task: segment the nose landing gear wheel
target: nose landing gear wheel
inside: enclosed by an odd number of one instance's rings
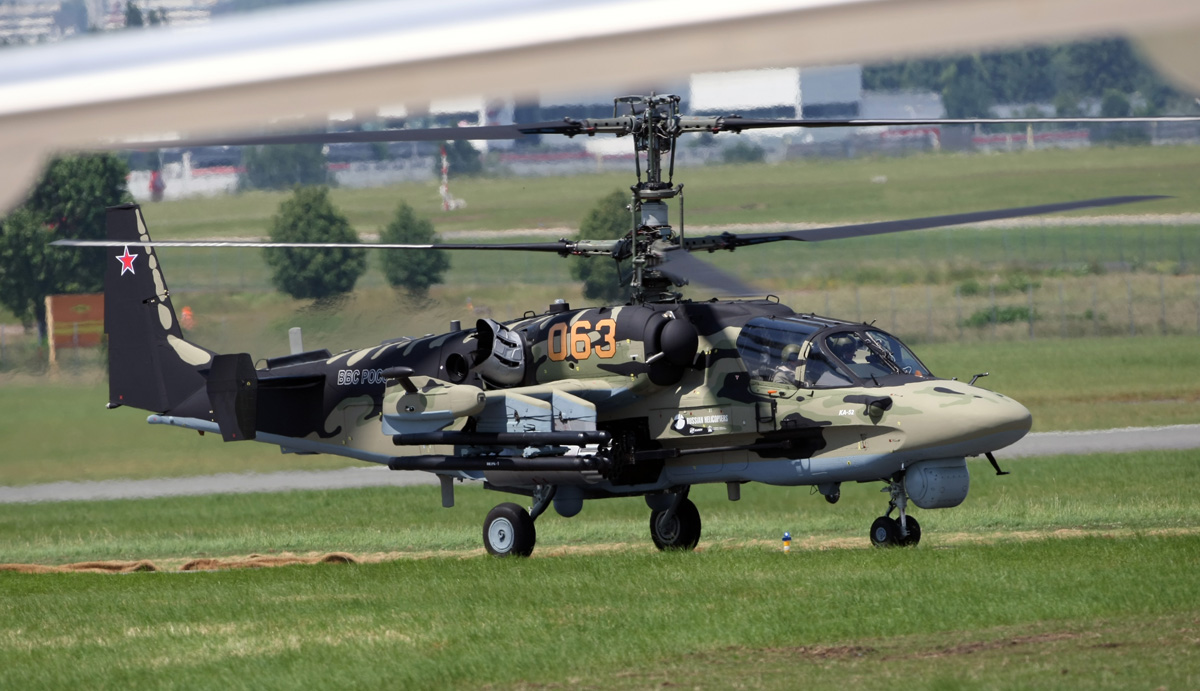
[[[905,546],[916,546],[919,542],[921,538],[921,528],[919,523],[911,514],[906,517],[907,536],[901,539],[900,545]]]
[[[656,547],[661,550],[671,549],[690,550],[694,549],[698,543],[701,533],[701,520],[697,507],[688,499],[684,498],[679,503],[673,515],[668,517],[666,510],[657,510],[652,513],[650,519],[650,527],[652,539]]]
[[[497,506],[487,515],[483,527],[483,542],[489,554],[500,557],[513,556],[528,556],[532,553],[536,540],[536,531],[534,521],[524,508],[514,503],[504,503]]]
[[[876,547],[907,546],[916,546],[921,538],[921,528],[919,523],[912,515],[906,516],[907,535],[901,536],[900,522],[895,519],[885,516],[876,519],[871,526],[870,537],[872,545]]]

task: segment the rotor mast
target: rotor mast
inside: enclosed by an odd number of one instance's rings
[[[630,233],[611,253],[617,261],[629,257],[632,263],[632,298],[635,303],[679,298],[673,287],[686,282],[670,276],[656,268],[661,264],[664,252],[680,249],[683,227],[682,184],[673,186],[675,149],[679,135],[689,131],[720,132],[723,118],[682,116],[679,111],[680,97],[670,94],[633,95],[614,99],[613,117],[579,120],[577,134],[593,135],[607,133],[633,137],[637,183],[630,188],[632,193]],[[667,200],[680,198],[680,216],[678,233],[670,223]],[[644,177],[641,162],[642,153],[646,155]],[[669,155],[665,170],[663,158]]]

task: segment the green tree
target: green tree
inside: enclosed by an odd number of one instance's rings
[[[442,143],[449,167],[450,175],[455,176],[472,176],[481,174],[483,170],[482,158],[479,151],[472,146],[468,140],[455,140]],[[435,173],[440,177],[442,166],[440,157],[435,157],[434,166]]]
[[[622,279],[622,268],[628,270],[628,261],[619,266],[616,262],[600,257],[581,257],[574,259],[571,268],[572,276],[584,284],[584,296],[591,300],[601,300],[609,305],[627,301],[630,293],[629,287]],[[616,239],[628,234],[631,228],[631,215],[628,209],[629,198],[627,193],[617,190],[598,201],[588,212],[581,224],[579,239]]]
[[[948,117],[955,118],[988,117],[993,97],[988,75],[981,60],[976,57],[967,57],[956,60],[949,65],[943,76],[942,99]]]
[[[730,164],[751,163],[759,163],[763,161],[765,157],[765,152],[763,148],[755,144],[742,141],[738,141],[731,146],[726,147],[723,152],[723,161]]]
[[[442,282],[443,275],[451,264],[446,250],[381,250],[382,268],[389,285],[402,290],[414,299],[422,300],[427,298],[429,287]],[[439,242],[432,223],[428,219],[418,218],[411,206],[401,202],[392,221],[380,232],[381,242],[388,244],[426,244]]]
[[[58,239],[101,239],[105,237],[106,207],[131,201],[126,185],[127,169],[123,161],[111,154],[65,157],[52,161],[35,186],[24,206],[5,220],[0,229],[0,301],[27,325],[37,324],[39,336],[45,337],[45,297],[52,294],[99,292],[102,288],[109,254],[106,248],[52,248],[49,243]]]
[[[247,147],[243,153],[243,164],[246,172],[239,179],[239,186],[249,189],[286,189],[299,185],[325,185],[330,182],[323,145],[319,143]]]
[[[279,290],[295,298],[321,300],[349,293],[366,269],[365,250],[344,248],[266,248],[264,252],[264,259],[273,272],[272,281]],[[282,203],[278,214],[273,217],[270,235],[272,241],[306,243],[357,243],[358,239],[345,216],[339,213],[328,198],[328,187],[297,187],[292,197]]]
[[[1131,109],[1129,100],[1123,93],[1115,89],[1109,89],[1104,93],[1101,104],[1101,117],[1129,117]]]
[[[125,28],[142,28],[145,24],[143,14],[139,8],[132,1],[127,1],[125,8]]]

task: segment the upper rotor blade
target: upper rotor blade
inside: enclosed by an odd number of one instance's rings
[[[694,257],[690,254],[677,248],[672,248],[664,253],[658,269],[678,283],[696,283],[704,285],[728,296],[739,296],[762,295],[763,291],[754,287],[738,278]]]
[[[978,212],[974,212],[901,220],[837,226],[808,230],[788,231],[776,233],[755,233],[736,235],[726,233],[718,236],[686,237],[683,242],[684,248],[692,251],[701,250],[735,249],[739,247],[786,240],[805,241],[817,241],[858,237],[889,233],[984,222],[1004,219],[1047,214],[1080,209],[1109,206],[1168,198],[1162,195],[1146,195],[1142,196],[1121,196]]]
[[[178,140],[132,141],[113,143],[103,148],[116,149],[154,149],[187,146],[243,146],[312,143],[357,143],[425,141],[476,140],[510,140],[538,134],[572,134],[579,129],[579,125],[562,121],[525,124],[441,128],[340,132],[311,132],[291,134],[270,134],[189,139],[185,143]]]
[[[1200,116],[1154,116],[1150,117],[1085,117],[1067,118],[1051,117],[1029,118],[956,118],[926,119],[822,119],[818,120],[786,119],[752,119],[736,117],[722,118],[718,126],[721,131],[739,132],[745,130],[795,127],[804,128],[831,128],[854,127],[899,126],[980,125],[1022,124],[1097,124],[1120,123],[1175,122],[1200,122]]]

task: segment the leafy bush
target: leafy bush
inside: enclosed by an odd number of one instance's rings
[[[622,267],[613,261],[602,257],[582,257],[573,259],[571,275],[584,283],[584,297],[593,300],[601,300],[608,304],[624,303],[629,297],[629,287],[622,279]],[[628,194],[617,189],[603,198],[588,212],[581,224],[579,239],[603,240],[620,238],[631,230],[631,214],[628,208]]]
[[[405,292],[414,299],[425,299],[431,286],[442,282],[443,275],[451,264],[446,250],[380,250],[382,269],[389,284]],[[418,218],[411,206],[402,201],[392,221],[380,233],[381,242],[388,244],[430,244],[438,241],[432,223],[427,219]]]
[[[52,248],[49,243],[58,239],[104,239],[106,232],[106,207],[131,201],[126,185],[128,169],[122,160],[111,154],[60,157],[50,163],[22,208],[0,223],[0,302],[27,325],[37,323],[40,337],[45,335],[45,297],[51,294],[96,292],[102,290],[108,261],[106,248]]]
[[[266,248],[263,257],[272,271],[272,282],[281,291],[295,298],[321,300],[351,292],[358,278],[366,271],[365,249],[299,248]],[[270,239],[277,242],[319,243],[357,243],[358,239],[345,216],[338,212],[328,198],[328,187],[298,187],[292,196],[281,204],[279,212],[272,220]]]
[[[244,173],[239,176],[239,186],[245,189],[286,189],[299,185],[326,185],[330,182],[323,146],[319,143],[247,147],[243,153]]]
[[[733,145],[725,148],[723,152],[723,159],[725,163],[758,163],[763,161],[765,156],[765,152],[763,148],[754,144],[743,141],[738,141]]]
[[[963,322],[963,326],[970,327],[981,327],[993,324],[1008,324],[1036,320],[1040,318],[1035,311],[1031,311],[1027,306],[1003,306],[978,310]]]

